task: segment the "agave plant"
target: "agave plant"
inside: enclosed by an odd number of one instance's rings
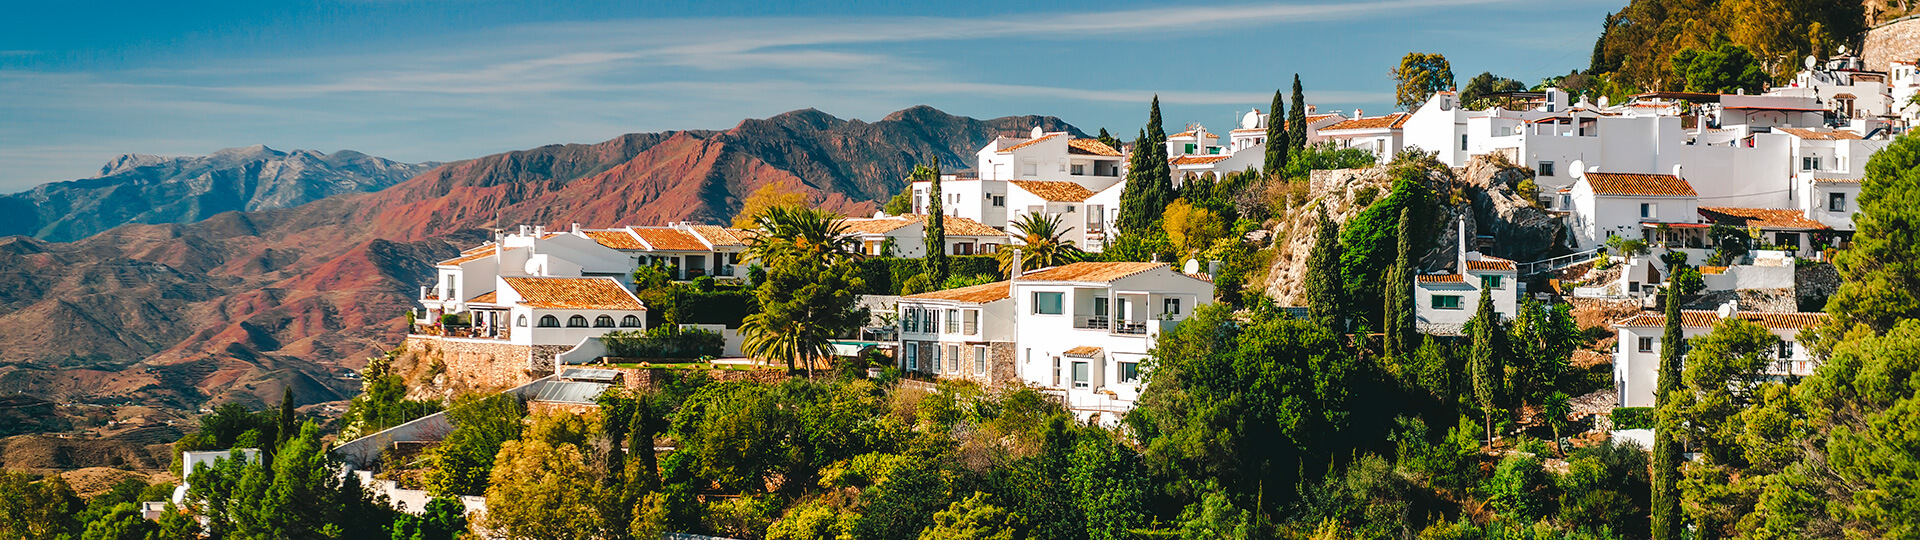
[[[1081,260],[1085,254],[1074,242],[1064,238],[1073,228],[1063,226],[1061,216],[1038,213],[1027,213],[1011,225],[1021,243],[1017,251],[1022,269],[1033,269],[1065,265]],[[1016,250],[1004,248],[996,253],[1002,272],[1011,273]]]

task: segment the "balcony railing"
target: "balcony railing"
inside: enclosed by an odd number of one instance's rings
[[[476,327],[461,325],[448,326],[440,324],[420,323],[412,326],[409,334],[461,338],[486,339],[509,339],[510,331],[508,327]]]
[[[1114,320],[1110,317],[1098,315],[1077,315],[1074,319],[1074,328],[1079,329],[1106,330],[1114,334],[1133,335],[1146,335],[1148,331],[1146,322],[1142,321]]]

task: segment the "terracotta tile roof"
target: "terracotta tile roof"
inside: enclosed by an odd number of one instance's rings
[[[696,237],[688,233],[667,227],[632,227],[631,231],[642,240],[651,251],[707,251],[710,249]]]
[[[1516,271],[1516,266],[1514,261],[1484,256],[1482,260],[1471,260],[1465,261],[1467,270],[1472,271]]]
[[[1850,93],[1839,93],[1832,96],[1835,99],[1857,99],[1857,96]]]
[[[1465,283],[1464,276],[1460,274],[1433,274],[1429,275],[1420,275],[1416,276],[1416,281],[1422,283]]]
[[[1695,197],[1698,193],[1683,179],[1669,174],[1640,174],[1588,172],[1584,176],[1596,195],[1623,196],[1662,196]]]
[[[1110,282],[1154,269],[1170,267],[1167,263],[1133,262],[1081,262],[1037,271],[1019,276],[1019,281]]]
[[[1732,207],[1699,207],[1698,211],[1701,216],[1713,222],[1743,227],[1757,227],[1763,229],[1805,229],[1820,230],[1829,229],[1828,225],[1806,218],[1803,212],[1799,210],[1736,208]]]
[[[436,266],[456,266],[481,259],[490,257],[495,253],[490,244],[489,246],[482,246],[488,249],[478,249],[470,250],[459,257],[441,261]],[[506,248],[505,251],[510,251],[521,248]]]
[[[1010,183],[1045,200],[1053,202],[1081,202],[1095,194],[1083,186],[1073,182],[1061,181],[1021,181],[1017,180]]]
[[[493,242],[486,242],[488,243],[461,251],[461,255],[469,255],[484,251],[489,251],[493,248],[494,244]]]
[[[987,303],[1010,298],[1010,281],[1000,281],[991,283],[953,289],[909,295],[904,298],[920,300],[942,300],[971,303]]]
[[[1169,139],[1184,137],[1195,137],[1197,132],[1190,130],[1189,131],[1185,131],[1168,136]],[[1218,139],[1220,135],[1209,133],[1208,138]]]
[[[1306,120],[1309,124],[1332,118],[1340,117],[1341,115],[1330,113],[1326,114],[1320,114],[1310,115],[1306,117]]]
[[[1094,358],[1099,356],[1102,352],[1102,348],[1090,346],[1078,346],[1067,350],[1062,353],[1065,356],[1084,358]]]
[[[1825,313],[1789,312],[1739,312],[1735,317],[1749,321],[1770,329],[1800,329],[1824,324],[1828,317]],[[1682,326],[1692,328],[1708,328],[1721,319],[1720,315],[1714,311],[1696,310],[1683,310],[1682,315]],[[1627,318],[1615,323],[1615,327],[1659,327],[1665,324],[1664,313],[1641,313]]]
[[[952,236],[1001,237],[1009,236],[1007,232],[992,228],[969,218],[954,216],[944,216],[943,223],[946,234]]]
[[[1055,133],[1049,133],[1045,134],[1041,137],[1029,140],[998,151],[998,153],[1008,153],[1018,149],[1026,147],[1059,136],[1066,135],[1060,131]]]
[[[1227,155],[1187,155],[1170,158],[1169,162],[1174,165],[1203,164],[1210,164],[1225,160],[1232,156]]]
[[[1121,156],[1122,154],[1117,150],[1103,143],[1096,139],[1071,139],[1068,141],[1070,154],[1075,154],[1109,156]]]
[[[479,295],[467,301],[469,303],[492,304],[497,302],[497,291],[489,291],[489,292]]]
[[[1776,127],[1775,130],[1793,135],[1801,139],[1816,140],[1862,140],[1863,138],[1858,134],[1848,131],[1835,130],[1831,131],[1821,131],[1797,128]]]
[[[1394,113],[1389,115],[1374,117],[1366,117],[1344,121],[1321,128],[1320,132],[1351,130],[1382,129],[1393,129],[1401,127],[1410,115],[1406,113]]]
[[[643,250],[647,249],[637,238],[623,229],[616,230],[587,230],[582,232],[589,238],[606,247],[619,250]]]
[[[898,229],[923,221],[922,217],[905,215],[876,218],[855,218],[845,219],[841,221],[850,232],[857,234],[886,234]]]
[[[535,308],[557,309],[645,310],[645,308],[636,297],[617,281],[610,278],[507,277],[502,279],[521,296],[520,304]]]
[[[694,233],[715,246],[746,246],[745,238],[735,235],[735,230],[713,225],[694,225],[690,227]]]

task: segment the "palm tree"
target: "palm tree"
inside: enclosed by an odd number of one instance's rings
[[[1027,213],[1011,225],[1017,232],[1016,238],[1022,242],[1017,252],[1020,257],[1020,265],[1024,270],[1059,266],[1079,261],[1086,254],[1072,242],[1065,239],[1066,234],[1071,231],[1072,227],[1062,227],[1062,216],[1037,213]],[[1011,273],[1016,250],[1002,248],[996,253],[1002,272]]]
[[[786,256],[815,257],[828,263],[859,256],[858,239],[850,234],[850,230],[838,215],[828,211],[797,206],[774,206],[764,210],[753,219],[762,233],[749,240],[749,257],[767,264]]]
[[[816,361],[831,356],[830,334],[823,332],[819,326],[806,321],[784,316],[774,311],[763,311],[746,317],[742,324],[741,330],[743,351],[752,357],[773,360],[784,360],[790,372],[800,365],[805,365],[810,374]]]

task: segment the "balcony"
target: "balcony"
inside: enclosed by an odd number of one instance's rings
[[[417,323],[410,328],[409,333],[413,335],[476,339],[490,339],[507,340],[510,336],[509,327],[475,327],[467,325],[447,325],[431,323]]]
[[[1075,315],[1074,320],[1074,329],[1104,330],[1117,335],[1147,335],[1149,324],[1145,321],[1114,320],[1110,317],[1098,315]]]

